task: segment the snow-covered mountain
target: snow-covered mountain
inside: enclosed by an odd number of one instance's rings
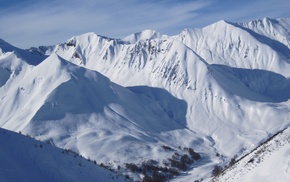
[[[114,173],[104,169],[92,161],[89,161],[70,151],[57,148],[47,143],[43,143],[22,135],[0,128],[0,143],[1,147],[0,154],[0,181],[6,182],[29,181],[38,181],[49,182],[53,181],[57,182],[70,181],[85,181],[89,182],[94,181],[125,181],[125,178],[119,174]]]
[[[290,19],[264,19],[245,23],[234,23],[221,21],[200,29],[186,29],[176,36],[165,36],[153,30],[147,30],[119,39],[112,39],[92,33],[85,34],[73,37],[64,43],[53,46],[34,48],[23,50],[16,48],[1,40],[0,45],[0,91],[1,95],[0,110],[0,127],[29,134],[40,140],[50,140],[58,147],[70,149],[92,159],[106,164],[115,169],[119,166],[126,172],[130,163],[141,167],[143,161],[154,160],[159,167],[164,167],[173,160],[174,154],[187,155],[192,147],[202,158],[189,164],[186,169],[191,171],[174,180],[193,179],[208,179],[215,164],[225,165],[234,156],[244,155],[272,135],[289,126],[290,69]],[[128,170],[127,172],[136,179],[141,179],[142,175],[134,175]]]
[[[285,182],[290,180],[290,162],[289,158],[290,152],[289,153],[290,145],[290,128],[288,128],[274,136],[257,148],[250,153],[243,157],[233,165],[221,173],[212,180],[217,182],[219,181],[224,182],[231,181],[229,182],[239,181],[243,182],[244,181],[250,182],[251,181],[278,181]]]
[[[146,160],[155,160],[161,163],[177,151],[182,154],[187,152],[188,145],[175,144],[174,148],[183,147],[175,150],[168,150],[166,146],[170,146],[177,140],[167,140],[167,132],[176,132],[170,136],[186,134],[191,138],[198,138],[198,135],[185,128],[186,120],[186,102],[174,97],[166,90],[144,86],[138,86],[128,89],[113,83],[98,72],[86,69],[73,64],[54,54],[50,56],[37,65],[30,65],[19,57],[13,52],[6,52],[0,60],[3,73],[2,87],[0,88],[1,96],[1,127],[33,136],[42,141],[49,141],[59,147],[72,150],[84,156],[105,164],[110,168],[125,168],[127,163],[139,162],[140,164]],[[148,96],[137,93],[144,91],[148,92]]]

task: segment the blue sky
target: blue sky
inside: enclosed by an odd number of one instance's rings
[[[145,29],[153,29],[158,31],[163,34],[172,35],[178,34],[185,28],[200,28],[222,19],[234,22],[240,22],[249,21],[255,19],[261,19],[265,17],[274,18],[286,17],[290,18],[290,0],[180,0],[0,0],[0,38],[18,47],[25,48],[42,45],[52,45],[62,42],[75,35],[89,32],[93,32],[107,37],[120,38]]]

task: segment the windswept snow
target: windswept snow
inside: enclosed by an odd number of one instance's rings
[[[121,39],[114,39],[91,33],[76,36],[59,45],[21,50],[10,45],[4,41],[0,40],[0,117],[0,127],[29,134],[40,140],[50,140],[58,147],[70,149],[90,158],[108,164],[113,168],[120,166],[123,170],[126,163],[140,164],[144,161],[151,159],[155,160],[161,165],[176,152],[181,152],[183,147],[191,147],[203,156],[198,164],[194,164],[189,172],[176,180],[193,178],[200,179],[208,179],[215,164],[225,165],[233,156],[246,154],[266,139],[289,125],[290,72],[289,19],[274,20],[267,18],[246,23],[233,23],[222,20],[201,29],[186,29],[176,36],[165,36],[153,30],[145,30]],[[168,153],[163,147],[168,145],[172,150]],[[131,175],[137,180],[143,177]]]

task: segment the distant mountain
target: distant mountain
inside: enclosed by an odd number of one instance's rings
[[[58,147],[67,148],[105,164],[115,169],[120,168],[135,179],[152,176],[153,172],[141,172],[148,163],[160,171],[169,166],[171,172],[163,172],[162,178],[168,179],[190,169],[189,175],[183,175],[182,179],[208,179],[212,175],[211,171],[216,164],[226,165],[234,155],[240,156],[249,152],[263,141],[290,125],[289,119],[290,77],[290,23],[289,19],[272,19],[267,18],[246,23],[235,23],[221,21],[200,29],[186,29],[176,36],[165,36],[153,30],[145,30],[128,36],[122,39],[114,39],[90,33],[73,37],[64,43],[52,46],[43,46],[26,50],[15,48],[4,41],[0,43],[0,91],[1,95],[0,110],[0,126],[7,129],[31,135],[42,141],[50,140]],[[186,162],[184,155],[190,156],[191,149],[202,158]],[[182,160],[186,165],[181,167]]]
[[[61,182],[66,181],[88,181],[86,182],[95,181],[124,181],[125,177],[109,171],[102,168],[98,165],[93,163],[93,161],[89,161],[70,151],[57,148],[47,143],[43,143],[22,135],[0,128],[0,143],[1,147],[0,156],[1,163],[0,164],[0,181],[6,182],[27,181],[41,181],[46,182],[57,181]]]

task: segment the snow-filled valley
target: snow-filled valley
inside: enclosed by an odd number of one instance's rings
[[[92,33],[88,33],[73,37],[65,42],[51,46],[42,46],[25,50],[17,48],[0,39],[0,127],[34,137],[38,140],[47,141],[60,148],[71,150],[83,156],[104,164],[109,169],[122,171],[123,175],[128,175],[135,181],[155,177],[162,180],[185,181],[203,180],[208,181],[212,179],[212,171],[216,165],[225,167],[234,156],[242,156],[250,152],[260,144],[278,132],[290,126],[289,116],[290,80],[290,19],[272,19],[267,18],[246,23],[234,23],[221,21],[200,29],[186,29],[176,36],[163,35],[153,30],[147,30],[119,39],[113,39]]]

